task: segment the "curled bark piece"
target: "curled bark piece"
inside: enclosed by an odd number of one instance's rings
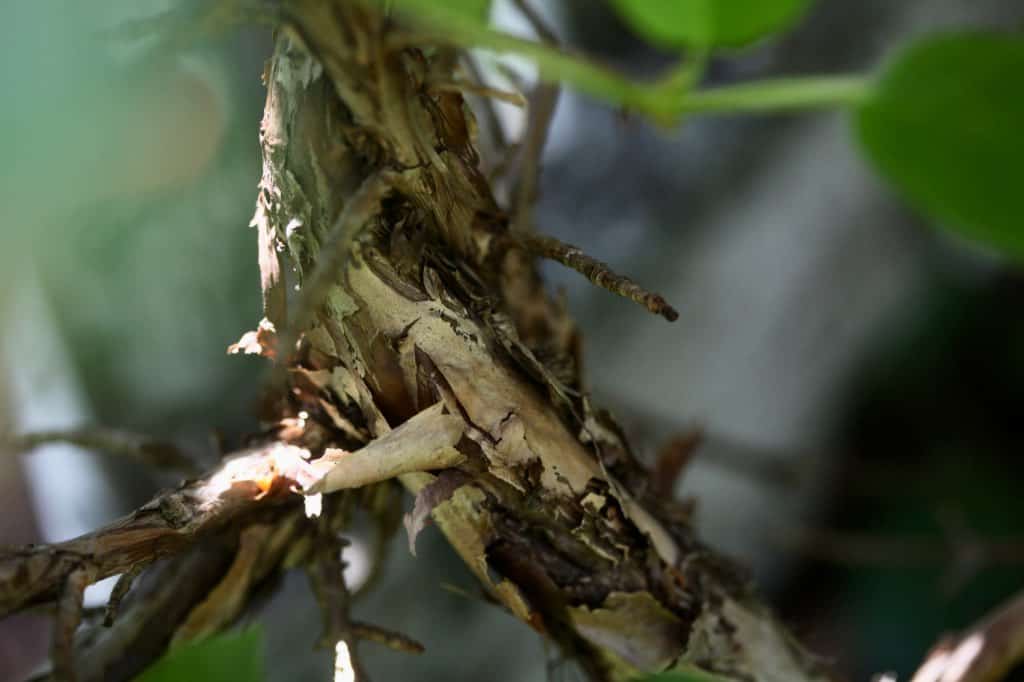
[[[575,626],[592,640],[598,642],[612,650],[638,670],[659,670],[667,668],[678,655],[678,643],[685,634],[684,624],[648,593],[630,593],[612,592],[600,608],[577,607],[570,610],[570,615]]]
[[[1016,595],[958,638],[946,638],[934,648],[912,678],[910,682],[994,682],[1002,678],[1012,668],[1024,659],[1024,591]]]
[[[277,345],[277,337],[275,325],[266,318],[262,318],[259,323],[256,330],[248,331],[235,343],[230,345],[227,350],[228,355],[242,354],[249,355],[258,355],[272,359],[276,357]]]
[[[379,482],[410,473],[444,469],[457,466],[466,458],[454,448],[464,432],[464,421],[459,417],[444,413],[444,405],[439,403],[414,416],[401,426],[354,452],[329,449],[324,456],[310,465],[314,470],[322,473],[322,477],[304,490],[307,495],[332,492]]]
[[[450,499],[457,489],[469,481],[469,477],[457,470],[443,471],[439,476],[416,494],[413,511],[404,516],[403,521],[407,535],[410,554],[416,556],[415,544],[417,536],[424,527],[432,511],[440,504]]]

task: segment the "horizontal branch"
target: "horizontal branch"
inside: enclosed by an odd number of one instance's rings
[[[51,545],[31,545],[20,548],[0,550],[0,618],[36,603],[54,600],[62,593],[70,576],[78,571],[87,571],[92,582],[134,570],[155,560],[182,551],[198,539],[241,515],[288,497],[304,451],[299,448],[275,442],[229,457],[209,476],[185,484],[178,489],[161,493],[134,512],[100,529],[71,540]]]
[[[55,443],[65,443],[88,449],[100,451],[135,460],[147,465],[176,471],[189,475],[199,474],[195,462],[174,444],[160,441],[146,435],[102,427],[85,427],[76,429],[39,431],[18,435],[4,442],[5,448],[17,453],[26,453],[40,446]]]
[[[158,559],[183,551],[205,535],[246,514],[277,503],[299,503],[298,491],[314,494],[360,487],[412,472],[436,470],[457,465],[465,458],[453,448],[463,433],[463,419],[447,414],[438,403],[364,448],[351,452],[334,450],[318,460],[307,462],[309,451],[277,441],[227,457],[217,469],[205,477],[186,483],[174,490],[163,492],[134,512],[94,532],[61,543],[0,550],[0,618],[36,603],[55,600],[65,593],[71,575],[88,575],[90,583],[119,574],[135,574]]]

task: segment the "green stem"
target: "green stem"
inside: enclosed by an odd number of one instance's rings
[[[863,76],[842,76],[783,78],[695,91],[690,89],[703,67],[705,55],[697,55],[664,78],[653,82],[637,82],[585,58],[548,45],[510,35],[487,27],[482,21],[453,10],[434,0],[394,0],[395,5],[412,13],[429,32],[412,37],[442,44],[452,44],[467,48],[481,48],[500,53],[512,53],[529,58],[537,65],[541,78],[547,81],[568,83],[581,91],[632,111],[641,113],[664,125],[674,125],[687,114],[724,113],[760,113],[852,105],[862,101],[869,91],[870,81]]]
[[[687,92],[679,103],[679,114],[738,113],[775,112],[852,106],[864,101],[870,92],[871,82],[867,76],[807,76],[764,80],[755,82]]]

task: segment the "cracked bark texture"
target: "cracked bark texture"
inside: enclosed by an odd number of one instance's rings
[[[451,83],[459,55],[443,45],[418,45],[399,20],[357,0],[294,0],[285,3],[272,57],[264,75],[269,94],[260,133],[265,163],[255,218],[266,316],[295,347],[286,342],[277,355],[291,366],[289,386],[301,376],[316,389],[273,397],[266,406],[268,419],[296,418],[303,412],[318,424],[326,445],[358,433],[375,439],[435,404],[465,424],[458,442],[462,486],[432,511],[435,522],[492,597],[576,659],[597,680],[626,680],[639,673],[694,666],[741,680],[817,680],[816,666],[758,601],[741,573],[693,537],[686,507],[660,498],[611,417],[590,405],[582,384],[578,334],[564,309],[545,294],[531,257],[508,233],[510,219],[496,203],[478,164],[473,116],[458,92],[430,88],[432,82]],[[400,480],[415,493],[431,484],[432,474],[404,474]]]

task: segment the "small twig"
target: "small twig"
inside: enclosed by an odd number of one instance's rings
[[[612,271],[609,265],[586,254],[576,247],[549,236],[532,233],[516,234],[513,241],[526,251],[537,256],[556,261],[574,270],[588,278],[593,284],[633,301],[643,306],[649,311],[670,321],[678,320],[678,313],[661,295],[650,292],[629,278]]]
[[[144,569],[146,565],[140,564],[132,567],[120,575],[112,590],[106,607],[103,621],[103,625],[108,628],[112,626],[120,610],[121,603],[129,591],[136,578],[139,576]]]
[[[393,544],[392,540],[402,523],[403,505],[395,498],[403,493],[397,485],[383,484],[372,487],[372,498],[364,504],[375,526],[370,554],[370,564],[367,576],[353,594],[353,599],[357,601],[371,592],[379,583],[383,576]]]
[[[373,625],[360,622],[351,622],[351,628],[353,634],[357,639],[381,644],[394,651],[417,654],[423,653],[425,649],[423,645],[415,640],[403,634]]]
[[[349,613],[353,598],[344,577],[343,551],[349,544],[337,531],[347,523],[347,513],[344,499],[337,496],[330,500],[328,508],[318,521],[315,543],[316,549],[307,569],[313,591],[320,605],[323,618],[323,634],[320,641],[321,646],[334,649],[335,655],[335,679],[350,682],[367,682],[367,676],[357,658],[356,647],[360,640],[377,642],[397,651],[420,653],[424,650],[421,644],[402,634],[364,623],[352,621]]]
[[[518,232],[527,231],[532,228],[532,208],[536,201],[541,171],[541,161],[548,137],[550,126],[560,93],[560,89],[557,85],[542,83],[530,94],[527,126],[521,147],[521,157],[517,183],[513,193],[513,218],[511,224],[511,229]]]
[[[654,492],[661,497],[668,499],[673,497],[677,481],[692,460],[703,440],[704,436],[703,431],[695,428],[671,440],[659,452],[651,478]]]
[[[365,682],[365,676],[356,656],[357,639],[349,615],[349,610],[352,597],[344,578],[344,563],[342,553],[348,542],[331,528],[332,512],[321,517],[316,536],[316,549],[310,565],[307,570],[314,593],[320,605],[323,618],[323,632],[320,645],[333,648],[335,652],[335,679],[351,682]],[[333,500],[334,505],[338,505],[338,500]]]
[[[83,448],[102,451],[137,460],[145,464],[159,468],[173,470],[189,475],[195,475],[198,471],[195,463],[175,445],[157,440],[145,435],[99,427],[62,430],[41,431],[19,435],[10,439],[9,446],[13,452],[25,453],[43,445],[60,442],[75,445]]]
[[[528,104],[526,98],[518,92],[508,91],[476,83],[465,81],[439,81],[430,83],[429,90],[433,92],[441,92],[470,93],[483,98],[489,98],[508,103],[518,107],[524,107]]]
[[[217,582],[230,562],[229,543],[222,537],[198,544],[182,554],[166,562],[159,562],[137,579],[124,601],[116,621],[111,627],[82,625],[75,638],[76,672],[79,682],[102,682],[134,679],[165,651],[165,644],[179,625]],[[47,676],[41,679],[52,680],[53,676]]]
[[[516,231],[527,231],[532,229],[531,210],[536,201],[541,169],[541,161],[561,89],[558,84],[541,81],[531,93],[529,99],[528,121],[523,139],[518,181],[513,192],[511,230]],[[513,0],[514,5],[527,20],[542,42],[556,48],[560,46],[558,38],[527,0]]]
[[[322,248],[316,268],[304,284],[295,306],[295,313],[285,329],[278,329],[278,357],[280,362],[271,382],[271,390],[283,381],[287,367],[299,336],[305,331],[314,319],[317,310],[323,303],[331,286],[335,283],[347,259],[354,239],[379,211],[381,202],[397,183],[396,173],[385,171],[380,171],[367,178],[346,203],[331,228]]]
[[[992,682],[1003,678],[1008,671],[1024,659],[1024,592],[1020,592],[957,639],[945,638],[928,655],[910,682]]]
[[[493,102],[490,98],[482,97],[480,100],[482,113],[485,121],[487,130],[491,137],[495,152],[503,156],[508,150],[508,142],[506,138],[504,129]],[[467,52],[463,59],[463,63],[470,77],[474,83],[482,87],[486,87],[484,78],[477,60]]]
[[[55,620],[52,658],[54,669],[54,677],[61,682],[70,682],[76,678],[74,660],[74,635],[82,620],[84,593],[91,580],[90,572],[83,566],[72,571],[66,578],[59,601]]]

